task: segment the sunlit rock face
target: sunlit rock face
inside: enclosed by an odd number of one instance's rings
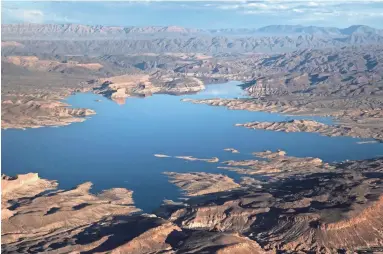
[[[243,167],[256,167],[257,177],[261,175],[269,177],[267,182],[254,179],[251,168],[241,172],[248,175],[240,184],[242,188],[212,193],[193,197],[181,203],[167,203],[157,213],[182,227],[195,230],[227,232],[238,232],[257,242],[266,251],[274,251],[328,253],[332,253],[340,251],[373,250],[382,246],[382,238],[383,226],[382,222],[383,186],[382,178],[383,170],[383,160],[379,159],[332,164],[322,167],[323,162],[314,158],[301,158],[287,157],[283,151],[256,153],[269,161],[246,161],[230,162],[233,171],[236,166],[239,173]],[[192,184],[197,186],[193,179],[190,179],[189,185],[176,183],[179,187],[189,189]],[[215,185],[215,179],[211,176],[212,182],[209,188]],[[279,165],[287,170],[277,170]]]
[[[314,132],[319,133],[326,136],[348,136],[362,138],[373,138],[377,140],[383,140],[383,131],[370,128],[361,128],[357,126],[352,126],[328,125],[318,122],[311,120],[290,120],[292,121],[278,122],[252,122],[241,124],[236,124],[236,126],[241,126],[252,129],[260,129],[276,131],[289,132]]]
[[[382,247],[383,175],[383,159],[376,159],[346,162],[328,165],[315,158],[298,158],[287,156],[284,151],[254,153],[262,163],[257,160],[239,161],[230,161],[232,170],[236,168],[249,167],[246,171],[241,172],[244,176],[241,181],[237,182],[225,175],[206,173],[167,173],[170,181],[185,191],[189,198],[178,202],[167,201],[157,210],[156,214],[142,214],[134,205],[131,191],[121,188],[116,188],[104,191],[96,195],[89,193],[92,183],[84,183],[71,190],[56,190],[57,182],[38,178],[37,174],[19,175],[15,177],[2,176],[2,248],[5,253],[44,252],[61,253],[76,252],[93,253],[98,252],[105,253],[259,253],[291,252],[306,253],[328,253],[378,250]],[[252,174],[252,170],[256,171],[257,175]]]
[[[1,127],[5,129],[12,128],[22,129],[29,128],[36,128],[44,126],[61,126],[68,125],[72,123],[85,121],[86,117],[96,114],[94,110],[82,108],[69,108],[68,104],[62,102],[52,98],[44,98],[45,95],[26,96],[16,100],[14,99],[10,99],[2,102],[2,114]]]
[[[57,182],[39,178],[37,174],[31,173],[14,177],[2,176],[2,249],[4,253],[46,252],[53,253],[132,253],[136,254],[153,253],[198,253],[206,251],[220,253],[264,253],[257,243],[241,235],[234,233],[201,232],[185,231],[174,223],[150,214],[138,214],[139,210],[133,206],[132,192],[128,190],[117,188],[105,191],[97,195],[89,194],[91,183],[84,183],[69,191],[56,190]]]
[[[165,73],[157,74],[140,74],[116,76],[108,78],[103,78],[98,81],[99,85],[98,87],[94,88],[94,92],[105,96],[120,104],[128,97],[146,97],[157,93],[181,95],[182,94],[195,93],[205,89],[205,87],[202,81],[193,77],[178,77]]]
[[[171,182],[187,192],[187,195],[191,196],[195,196],[224,191],[229,190],[235,189],[240,187],[240,185],[236,183],[230,178],[224,175],[204,173],[203,172],[199,173],[184,173],[166,172],[165,174],[169,176]]]
[[[111,220],[111,218],[118,216],[125,216],[140,211],[133,206],[132,192],[126,189],[118,188],[107,190],[97,195],[89,194],[92,183],[84,183],[71,190],[66,191],[56,190],[57,184],[55,181],[49,181],[44,179],[40,179],[37,174],[32,174],[20,175],[14,178],[3,176],[2,181],[2,238],[3,250],[10,252],[22,252],[28,250],[44,250],[55,249],[55,246],[66,246],[67,251],[80,249],[80,246],[76,246],[75,236],[83,231],[88,227],[95,223],[100,223],[104,220]],[[28,243],[24,244],[25,239],[28,239]]]

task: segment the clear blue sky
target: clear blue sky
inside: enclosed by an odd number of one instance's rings
[[[111,1],[95,2],[86,1],[80,2],[69,1],[59,2],[46,2],[40,1],[36,2],[2,1],[2,23],[21,23],[25,22],[34,23],[71,23],[95,25],[142,26],[154,25],[159,26],[175,25],[187,27],[204,28],[255,28],[268,25],[283,24],[293,24],[344,27],[355,24],[363,24],[383,29],[383,0],[367,1],[350,1],[340,0],[336,1],[316,0],[283,1],[273,0],[262,0],[260,1],[233,1],[229,2],[209,1],[174,1],[170,2],[160,1],[135,1],[115,2]]]

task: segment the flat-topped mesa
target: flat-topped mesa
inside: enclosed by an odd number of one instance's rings
[[[383,131],[372,130],[371,128],[362,128],[355,126],[327,125],[316,121],[310,120],[289,120],[291,121],[275,122],[252,122],[241,124],[237,124],[234,126],[242,126],[247,128],[268,130],[286,132],[313,132],[318,133],[322,135],[329,136],[349,136],[359,138],[373,138],[379,140],[383,140]]]
[[[302,158],[287,156],[285,151],[280,150],[276,152],[267,151],[252,153],[257,157],[267,160],[259,160],[227,161],[223,162],[226,166],[217,167],[219,168],[228,170],[243,174],[265,176],[270,177],[269,181],[274,181],[278,179],[295,176],[303,176],[307,174],[321,172],[330,172],[333,168],[330,164],[324,163],[321,159],[308,157]]]
[[[157,93],[172,94],[185,94],[198,92],[206,88],[205,87],[202,81],[193,77],[185,77],[179,78],[166,75],[160,75],[158,78],[156,75],[142,74],[137,74],[135,75],[124,75],[101,79],[97,82],[101,85],[95,88],[94,92],[105,96],[113,100],[120,100],[132,96],[150,96]]]

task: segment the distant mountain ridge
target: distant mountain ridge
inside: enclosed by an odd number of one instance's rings
[[[176,26],[121,27],[117,26],[94,26],[71,24],[60,25],[48,24],[2,24],[2,40],[8,42],[2,44],[3,54],[29,54],[27,52],[67,54],[89,54],[93,55],[130,53],[193,52],[199,52],[212,54],[223,53],[268,52],[285,52],[299,49],[339,47],[354,45],[381,45],[383,41],[383,30],[361,25],[357,25],[343,28],[287,25],[275,25],[254,29],[212,29],[208,30],[187,28]],[[44,40],[44,47],[40,42]]]
[[[269,33],[284,34],[282,33],[289,34],[308,34],[315,35],[313,34],[332,35],[336,36],[339,35],[343,35],[345,36],[357,33],[373,33],[379,35],[383,35],[383,29],[376,29],[368,26],[362,25],[354,25],[346,28],[326,27],[311,26],[291,25],[272,25],[257,29],[258,32]]]
[[[254,29],[250,28],[226,29],[200,29],[186,28],[178,26],[149,26],[141,27],[129,26],[125,27],[121,26],[105,26],[99,25],[93,26],[77,24],[2,24],[2,35],[4,38],[11,37],[25,37],[34,36],[49,37],[53,36],[62,37],[70,36],[74,37],[79,36],[90,36],[94,37],[113,36],[121,37],[134,34],[156,34],[167,33],[189,35],[187,34],[220,35],[226,36],[231,35],[286,35],[303,34],[329,36],[349,36],[353,34],[373,34],[383,36],[383,30],[361,25],[355,25],[345,28],[309,26],[293,25],[272,25]]]
[[[176,26],[155,26],[137,27],[131,26],[127,27],[117,26],[105,26],[99,25],[93,26],[77,24],[2,24],[2,36],[6,38],[8,37],[17,38],[35,37],[43,39],[48,38],[65,38],[69,37],[74,38],[83,36],[96,37],[108,37],[113,36],[121,39],[132,34],[157,34],[164,33],[185,34],[189,34],[201,32],[201,30],[196,29],[192,29]]]

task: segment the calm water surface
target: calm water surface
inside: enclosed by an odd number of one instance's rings
[[[163,199],[177,199],[181,194],[178,188],[168,182],[167,177],[161,173],[167,171],[185,172],[196,171],[223,173],[238,179],[235,173],[217,169],[218,163],[191,162],[170,158],[157,158],[152,155],[158,153],[173,155],[189,155],[201,158],[219,157],[221,161],[232,159],[247,159],[252,158],[251,152],[257,151],[282,149],[287,151],[289,155],[318,157],[329,162],[351,159],[364,159],[383,155],[383,144],[356,144],[361,140],[347,137],[325,137],[311,133],[287,133],[248,129],[232,125],[252,121],[278,121],[291,120],[293,117],[270,113],[229,110],[224,107],[217,107],[181,102],[181,98],[231,98],[244,96],[237,82],[208,86],[206,90],[196,95],[173,96],[169,95],[156,95],[146,98],[128,98],[125,105],[119,105],[103,97],[92,94],[76,94],[66,100],[74,107],[84,107],[93,109],[98,113],[86,121],[63,127],[20,130],[2,130],[2,172],[9,175],[38,171],[41,177],[58,180],[61,188],[71,188],[86,181],[94,182],[93,191],[97,192],[112,187],[123,187],[133,190],[136,205],[148,212],[159,206]],[[222,150],[229,147],[239,149],[241,154],[232,154]],[[323,122],[331,123],[330,119],[310,117]]]

